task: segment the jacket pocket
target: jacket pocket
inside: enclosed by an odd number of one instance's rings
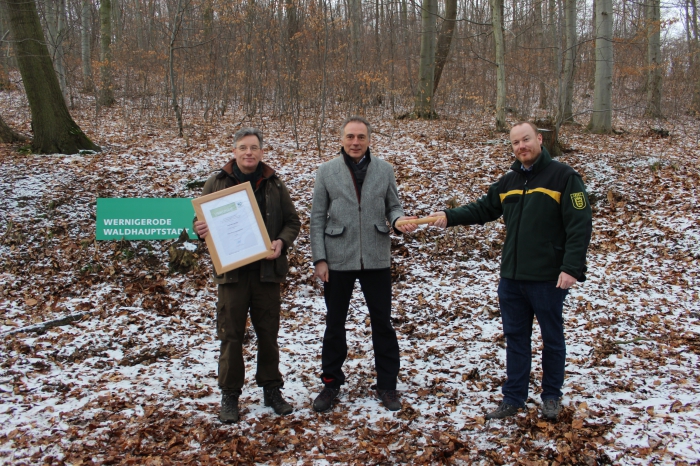
[[[378,261],[378,266],[382,267],[384,262],[390,261],[390,257],[391,239],[389,234],[390,232],[390,227],[384,223],[385,224],[375,224],[375,248],[372,253]]]
[[[558,262],[557,257],[558,255],[556,249],[557,249],[552,242],[546,242],[547,260],[550,267],[554,268],[558,268],[560,264]]]
[[[377,231],[381,234],[386,234],[388,235],[390,231],[390,227],[389,226],[385,224],[381,225],[379,224],[375,224],[375,227]]]
[[[286,253],[282,253],[274,262],[274,268],[275,274],[279,277],[284,278],[288,272],[289,264],[288,258]]]
[[[347,240],[343,235],[345,228],[344,226],[330,225],[324,229],[325,237],[325,245],[326,257],[329,268],[335,267],[341,264],[345,261],[345,252],[348,247]]]
[[[340,236],[344,232],[345,228],[344,226],[327,226],[325,230],[325,234],[332,237]]]

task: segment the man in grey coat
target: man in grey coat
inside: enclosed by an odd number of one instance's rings
[[[316,173],[310,228],[311,242],[315,276],[323,281],[327,311],[322,353],[322,381],[325,387],[314,401],[314,409],[319,412],[331,409],[345,380],[342,366],[347,356],[347,347],[345,325],[354,283],[359,280],[370,314],[377,379],[377,394],[384,406],[393,411],[402,408],[396,389],[397,377],[400,366],[398,341],[391,320],[390,227],[403,233],[413,232],[417,227],[412,224],[396,226],[396,221],[416,217],[405,217],[399,199],[393,168],[389,163],[370,154],[371,125],[363,117],[353,116],[344,121],[341,127],[341,152],[339,156],[321,165]]]

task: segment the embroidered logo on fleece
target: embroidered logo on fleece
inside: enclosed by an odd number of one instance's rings
[[[576,192],[578,193],[573,193],[569,196],[571,196],[572,203],[574,208],[580,210],[584,209],[586,206],[586,200],[583,192]]]

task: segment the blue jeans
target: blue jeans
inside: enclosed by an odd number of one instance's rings
[[[562,396],[561,388],[564,380],[566,349],[563,326],[563,303],[568,291],[556,287],[556,281],[526,281],[501,278],[498,289],[498,293],[506,344],[506,359],[507,379],[502,388],[503,402],[522,408],[527,400],[532,355],[531,350],[531,340],[533,319],[536,315],[540,327],[544,348],[542,355],[543,376],[541,400],[558,399]]]

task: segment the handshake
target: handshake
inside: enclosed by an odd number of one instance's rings
[[[429,224],[430,226],[434,226],[442,228],[447,228],[447,220],[445,212],[440,211],[438,212],[433,212],[426,217],[421,218],[415,217],[402,217],[395,222],[395,226],[400,227],[404,225],[409,225]]]

